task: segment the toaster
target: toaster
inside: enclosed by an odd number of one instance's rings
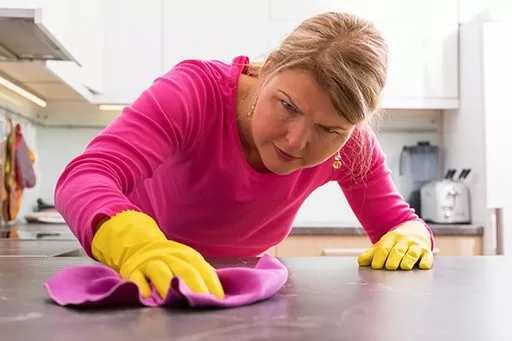
[[[422,186],[420,190],[420,205],[421,217],[426,223],[457,224],[470,223],[470,196],[468,187],[463,183],[459,181],[448,179],[430,182]]]

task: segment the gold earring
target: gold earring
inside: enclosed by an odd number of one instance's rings
[[[335,160],[332,165],[332,166],[334,169],[338,169],[342,166],[340,153],[338,150],[334,158]]]
[[[248,113],[248,117],[251,118],[252,118],[255,108],[256,104],[254,104],[251,108],[251,109]]]
[[[258,97],[256,97],[256,99],[254,103],[251,108],[251,109],[248,113],[247,115],[250,119],[253,116],[256,104],[258,100]]]

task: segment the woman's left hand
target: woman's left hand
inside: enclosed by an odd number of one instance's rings
[[[433,257],[430,233],[421,221],[409,221],[387,233],[375,244],[359,256],[358,260],[359,266],[370,266],[374,269],[379,269],[396,270],[399,268],[403,270],[410,270],[419,262],[419,269],[431,269],[433,264]]]

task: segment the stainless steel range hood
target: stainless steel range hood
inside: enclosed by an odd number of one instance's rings
[[[24,9],[0,8],[0,61],[44,61],[48,60],[67,61],[73,61],[79,64],[72,56],[55,38],[45,27],[42,22],[41,9]]]

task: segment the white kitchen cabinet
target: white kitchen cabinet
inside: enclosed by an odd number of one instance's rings
[[[383,94],[383,106],[387,108],[430,108],[435,109],[456,108],[458,104],[458,26],[457,22],[449,23],[410,23],[374,22],[386,39],[389,47],[388,81]],[[299,21],[272,21],[270,25],[270,46],[276,46],[283,37],[297,25]]]
[[[441,22],[452,23],[457,22],[458,14],[458,0],[434,0],[430,1],[416,0],[386,0],[388,1],[377,0],[270,0],[270,19],[277,21],[301,21],[308,17],[322,12],[331,11],[346,12],[358,15],[372,21],[405,22],[412,23],[435,22]]]
[[[409,23],[401,24],[387,23],[377,24],[389,44],[388,80],[383,95],[383,105],[387,107],[410,108],[456,108],[458,104],[458,27],[457,23],[431,23],[415,24]]]
[[[0,8],[12,8],[29,9],[33,9],[38,7],[42,7],[42,3],[46,0],[0,0]]]
[[[95,103],[130,103],[159,76],[184,59],[214,59],[230,62],[236,55],[247,55],[252,59],[263,59],[274,48],[281,38],[307,17],[326,11],[344,11],[356,14],[373,21],[386,37],[390,46],[388,82],[384,92],[383,106],[387,108],[419,109],[424,108],[439,109],[456,108],[458,104],[458,39],[457,34],[459,17],[458,0],[442,0],[424,1],[392,0],[384,2],[377,0],[269,0],[253,2],[247,7],[247,2],[234,0],[220,0],[213,2],[201,0],[191,0],[184,2],[157,0],[110,0],[106,1],[98,0],[0,0],[0,4],[16,3],[20,6],[37,3],[46,8],[45,14],[52,31],[83,67],[65,71],[70,84],[88,88],[100,94],[87,96]],[[68,69],[63,64],[58,69]]]
[[[494,216],[495,209],[503,209],[505,216],[510,216],[512,182],[509,177],[512,172],[512,155],[507,138],[512,122],[509,103],[510,91],[512,48],[507,42],[512,34],[512,17],[504,17],[502,12],[482,14],[460,26],[460,106],[458,110],[444,114],[443,131],[446,168],[471,168],[470,182],[472,224],[484,225],[484,253],[494,254],[497,244],[507,244],[508,248],[504,254],[512,253],[512,235],[509,230],[498,241],[496,232],[500,223]],[[509,229],[509,225],[503,227]]]
[[[373,22],[386,38],[389,46],[389,67],[387,84],[384,90],[382,104],[385,108],[426,109],[444,109],[457,108],[458,104],[458,0],[442,1],[410,1],[402,0],[380,1],[376,0],[348,1],[322,0],[315,1],[299,0],[271,0],[270,17],[270,46],[275,46],[285,35],[306,18],[325,11],[336,11],[347,12],[360,16]]]
[[[76,68],[77,76],[83,84],[94,91],[101,91],[103,87],[103,48],[104,26],[104,9],[103,0],[41,0],[43,21],[45,26],[55,37],[70,53],[76,60],[79,64],[81,68]]]
[[[98,0],[0,0],[0,8],[27,9],[38,10],[36,19],[53,38],[60,44],[62,48],[74,58],[78,64],[57,62],[49,63],[51,69],[55,64],[60,70],[62,65],[66,69],[70,69],[75,80],[96,91],[101,91],[102,84],[103,46],[103,0]]]
[[[104,42],[103,88],[102,95],[107,102],[130,103],[142,93],[163,71],[162,57],[163,53],[162,16],[163,0],[128,1],[122,0],[109,0],[104,2],[104,13],[105,17]]]
[[[268,53],[269,11],[269,1],[253,1],[249,6],[246,2],[235,0],[219,0],[215,1],[189,0],[184,2],[164,1],[163,43],[164,47],[164,67],[166,71],[184,59],[212,59],[230,62],[236,55],[247,55],[252,59],[261,57]]]
[[[465,23],[470,21],[483,12],[490,11],[512,11],[512,2],[509,0],[459,0],[459,23]]]
[[[512,77],[512,68],[510,64],[512,57],[512,45],[502,43],[512,36],[512,21],[509,22],[487,22],[483,27],[482,35],[483,43],[483,54],[482,95],[484,100],[486,148],[485,152],[486,156],[487,197],[488,205],[492,207],[504,207],[512,202],[509,194],[512,189],[512,181],[506,181],[512,173],[512,156],[510,143],[504,142],[504,138],[510,134],[510,127],[512,127],[512,115],[508,114],[510,110],[510,81]]]

